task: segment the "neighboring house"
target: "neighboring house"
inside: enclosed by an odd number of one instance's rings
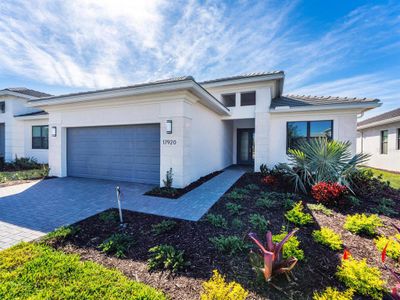
[[[6,158],[10,160],[16,155],[37,156],[30,147],[34,144],[42,147],[48,146],[48,159],[51,175],[109,179],[158,184],[162,182],[167,171],[172,167],[174,187],[182,187],[213,171],[235,164],[253,165],[256,171],[263,162],[271,167],[280,162],[287,161],[287,147],[295,147],[297,141],[322,136],[339,140],[352,142],[352,152],[355,152],[357,115],[380,105],[378,99],[298,96],[282,96],[284,81],[284,72],[256,73],[201,82],[196,82],[193,77],[183,77],[123,87],[56,96],[22,99],[27,111],[12,112],[6,120]],[[12,129],[7,129],[22,123],[25,130],[18,130],[19,134],[7,134]],[[49,125],[40,129],[28,126]],[[14,99],[8,98],[5,109]],[[30,132],[36,133],[31,142]],[[44,161],[44,156],[38,156]]]
[[[367,165],[373,167],[386,170],[400,172],[400,108],[388,112],[365,120],[358,123],[357,130],[358,130],[357,143],[357,152],[363,153],[367,153],[371,155]]]

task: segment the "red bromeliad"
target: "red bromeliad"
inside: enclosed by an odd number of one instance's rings
[[[396,278],[398,282],[394,288],[392,288],[392,297],[396,300],[400,300],[400,273],[395,271],[392,269],[388,267],[387,267],[385,263],[387,254],[387,249],[391,241],[388,241],[382,251],[381,256],[382,263],[383,263],[386,270],[389,270],[392,275]],[[400,228],[394,224],[393,223],[393,227],[396,228],[399,233],[400,233]]]
[[[269,230],[266,235],[266,244],[265,246],[259,241],[254,233],[250,233],[249,236],[258,247],[261,255],[253,252],[250,253],[250,260],[255,270],[262,273],[265,280],[268,281],[275,275],[290,272],[297,263],[297,259],[293,257],[284,260],[282,251],[283,249],[283,245],[296,233],[298,229],[295,229],[286,236],[282,241],[278,243],[274,243],[272,240],[272,234]]]
[[[316,201],[324,204],[333,205],[339,205],[347,191],[347,188],[337,183],[324,182],[320,182],[314,185],[313,185],[311,189],[311,193],[313,197]]]
[[[261,180],[262,183],[266,185],[271,185],[271,186],[275,185],[276,181],[276,180],[275,176],[271,175],[266,175],[268,176],[264,176]]]

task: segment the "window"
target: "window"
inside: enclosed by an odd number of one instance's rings
[[[255,105],[256,103],[256,93],[254,92],[248,92],[244,93],[241,93],[241,106],[248,106]]]
[[[298,148],[299,143],[313,139],[320,138],[326,138],[330,140],[333,138],[333,120],[323,120],[321,121],[305,121],[287,122],[287,149],[294,149]]]
[[[32,149],[48,149],[48,126],[32,126]]]
[[[0,102],[0,113],[5,113],[5,102],[3,101],[4,102]]]
[[[397,131],[397,149],[400,150],[400,128],[398,128]]]
[[[387,154],[388,152],[388,130],[385,130],[381,131],[381,154]]]
[[[223,103],[226,107],[234,107],[236,104],[236,94],[234,93],[232,94],[228,94],[222,95],[222,99]]]

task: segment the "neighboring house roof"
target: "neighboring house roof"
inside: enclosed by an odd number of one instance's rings
[[[372,117],[362,121],[358,122],[357,126],[360,128],[363,128],[376,126],[390,123],[400,121],[400,108],[398,108],[391,111]]]
[[[22,117],[35,116],[48,115],[48,113],[44,111],[36,111],[38,112],[34,112],[23,114],[16,115],[13,117]]]
[[[203,85],[204,83],[204,85],[212,83],[227,81],[238,80],[245,79],[249,78],[262,77],[273,75],[280,75],[284,76],[284,71],[271,71],[269,72],[257,72],[244,74],[233,76],[220,78],[208,80],[200,82],[199,83]]]
[[[52,95],[38,91],[30,89],[23,87],[16,87],[14,88],[6,88],[0,91],[7,92],[9,92],[21,94],[33,97],[39,98],[52,96]]]

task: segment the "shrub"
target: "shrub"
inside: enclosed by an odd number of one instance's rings
[[[256,191],[260,189],[260,187],[258,185],[254,184],[249,184],[244,187],[248,190],[255,191]]]
[[[338,291],[336,288],[328,287],[327,287],[325,291],[321,293],[319,293],[315,292],[313,296],[313,300],[353,300],[354,290],[350,289],[347,290],[343,292]]]
[[[226,198],[227,197],[233,200],[241,200],[248,196],[248,190],[240,188],[234,188],[230,193],[226,194]]]
[[[276,178],[274,178],[276,177],[272,175],[268,175],[263,177],[262,176],[261,183],[266,185],[269,186],[274,186],[277,182]]]
[[[260,170],[261,176],[265,177],[265,176],[269,175],[270,172],[266,164],[261,164],[260,166]]]
[[[206,215],[206,220],[211,224],[216,227],[222,228],[226,229],[228,225],[228,223],[226,219],[221,215],[218,215],[212,214],[211,213]]]
[[[333,215],[333,211],[330,209],[324,206],[323,204],[319,203],[317,204],[307,204],[307,206],[310,210],[315,211],[321,212],[327,216],[331,216]]]
[[[304,226],[313,223],[313,219],[311,215],[308,213],[304,213],[303,210],[303,205],[301,201],[299,201],[292,209],[287,212],[286,212],[285,216],[287,220],[298,226]]]
[[[385,289],[385,282],[381,278],[381,273],[377,267],[371,267],[367,265],[366,259],[359,261],[354,259],[350,257],[350,258],[343,260],[341,265],[338,268],[336,275],[348,288],[354,289],[354,291],[362,295],[370,297],[374,299],[382,299],[383,293]]]
[[[236,230],[240,230],[243,226],[244,225],[242,221],[238,218],[234,218],[231,223],[232,228]]]
[[[380,236],[374,240],[376,246],[379,251],[383,251],[383,250],[387,244],[386,253],[387,255],[395,260],[399,260],[400,258],[400,241],[399,243],[400,238],[400,234],[396,234],[394,237],[390,237]]]
[[[248,291],[247,291],[239,284],[233,281],[234,282],[227,283],[224,277],[219,274],[217,270],[213,270],[213,275],[208,281],[203,283],[203,290],[200,296],[200,300],[242,300],[246,299],[248,295]]]
[[[352,206],[356,206],[356,207],[361,205],[361,200],[355,196],[351,195],[348,194],[346,198],[347,202]]]
[[[225,236],[221,235],[218,237],[214,237],[209,239],[210,241],[219,252],[222,252],[227,254],[232,255],[236,253],[242,252],[247,249],[247,245],[240,237],[236,236]]]
[[[381,226],[383,225],[382,222],[377,215],[372,215],[368,216],[364,214],[357,214],[353,215],[347,216],[346,221],[344,225],[344,228],[355,234],[362,234],[371,235],[371,236],[376,234],[376,229]]]
[[[134,243],[132,237],[126,234],[121,233],[117,233],[112,235],[100,244],[99,247],[102,251],[108,254],[115,254],[116,257],[120,258],[125,257],[125,254]]]
[[[274,200],[265,195],[262,195],[262,196],[258,198],[256,202],[256,206],[261,208],[268,209],[277,207],[279,204]]]
[[[343,204],[343,200],[345,195],[347,191],[347,188],[337,183],[320,182],[312,186],[311,190],[311,194],[316,201],[328,205],[338,205]]]
[[[173,172],[171,167],[166,173],[166,177],[163,181],[164,187],[168,189],[172,188],[173,178]]]
[[[117,211],[113,210],[108,210],[110,211],[105,211],[101,213],[100,212],[99,219],[103,222],[110,223],[114,223],[119,221],[119,215]]]
[[[322,227],[320,228],[322,229],[313,231],[312,235],[315,241],[320,244],[328,246],[330,249],[334,250],[338,250],[342,249],[342,245],[343,243],[339,234],[338,234],[331,229],[327,227]]]
[[[10,163],[6,163],[5,165],[5,169],[9,171],[19,171],[37,169],[41,169],[43,165],[38,163],[36,159],[32,157],[21,157],[19,158],[16,156],[14,161]]]
[[[392,199],[386,198],[382,198],[378,205],[374,210],[376,213],[391,217],[391,216],[395,216],[399,214],[397,213],[399,212],[395,211],[395,203]]]
[[[225,205],[227,209],[231,215],[238,215],[240,212],[242,208],[243,207],[239,204],[237,204],[230,202]]]
[[[295,194],[288,193],[270,192],[263,192],[257,200],[256,205],[262,208],[273,208],[282,205],[285,209],[289,209],[293,207],[294,203],[295,202],[291,199],[297,199],[297,195]]]
[[[177,224],[175,221],[171,220],[164,220],[159,223],[155,224],[152,225],[151,232],[155,235],[159,235],[168,232],[172,231],[176,226]]]
[[[286,242],[283,246],[283,258],[286,259],[293,257],[300,261],[304,259],[304,252],[300,247],[300,243],[297,237],[293,235]],[[275,235],[272,236],[272,241],[276,243],[278,243],[282,241],[288,234],[288,232],[284,231],[282,231],[282,233]]]
[[[20,180],[28,180],[41,179],[47,177],[49,173],[49,169],[48,166],[44,165],[39,169],[26,170],[11,172],[1,172],[0,175],[0,183],[3,183],[11,181]]]
[[[178,272],[180,270],[184,269],[189,263],[185,261],[184,256],[184,251],[175,249],[172,245],[159,245],[149,249],[150,257],[147,262],[149,271],[157,269],[168,270],[174,273]]]
[[[251,214],[249,217],[249,221],[253,228],[259,232],[264,232],[267,230],[269,223],[270,222],[266,220],[265,217],[259,214]]]
[[[69,237],[76,235],[80,229],[78,226],[62,226],[49,233],[41,239],[45,241],[53,240],[62,241],[68,238]]]

